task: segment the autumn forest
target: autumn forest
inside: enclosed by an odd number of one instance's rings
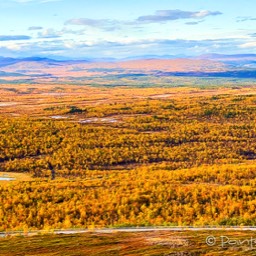
[[[173,88],[147,88],[133,89],[124,87],[112,88],[103,87],[49,86],[35,86],[31,88],[27,85],[13,86],[12,90],[8,84],[1,87],[0,118],[0,176],[14,177],[13,181],[0,181],[0,230],[47,230],[54,229],[134,226],[155,226],[256,225],[256,180],[255,176],[256,164],[256,96],[254,87],[217,88],[207,89],[181,87]]]

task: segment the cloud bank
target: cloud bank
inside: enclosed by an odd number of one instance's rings
[[[178,10],[160,10],[156,11],[154,15],[150,15],[142,16],[138,17],[137,20],[138,22],[155,23],[170,21],[181,19],[197,19],[204,18],[208,16],[212,16],[221,15],[222,13],[218,11],[214,11],[214,12],[206,10],[196,11],[198,12],[184,11],[180,10],[176,9]]]

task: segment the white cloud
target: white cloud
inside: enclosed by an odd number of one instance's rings
[[[31,44],[29,43],[12,42],[11,42],[10,42],[0,45],[6,49],[13,51],[19,51],[25,49],[26,47],[30,47]]]
[[[19,51],[22,47],[20,44],[10,43],[7,45],[6,44],[6,49],[15,51]]]
[[[118,21],[119,20],[101,19],[96,19],[82,18],[79,18],[75,19],[66,20],[65,25],[79,25],[102,29],[108,31],[113,31],[119,29],[122,22]]]
[[[248,42],[240,45],[239,47],[242,48],[256,48],[256,41],[252,41],[254,42]]]
[[[60,37],[60,32],[56,31],[53,29],[45,29],[42,31],[38,32],[38,37],[41,38],[56,38]]]
[[[202,10],[198,12],[196,12],[191,16],[194,17],[200,18],[205,17],[213,14],[211,12],[207,10],[206,10]],[[213,15],[216,15],[216,12],[215,14]],[[217,13],[217,14],[221,14],[219,13]]]

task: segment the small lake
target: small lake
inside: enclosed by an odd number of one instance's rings
[[[55,115],[57,116],[51,116],[52,119],[66,119],[69,117],[65,116]]]
[[[14,178],[4,176],[0,176],[0,181],[11,181],[16,179]]]
[[[88,123],[101,122],[110,123],[114,123],[118,122],[118,120],[114,118],[109,118],[105,117],[107,118],[89,118],[84,120],[80,120],[79,123]]]

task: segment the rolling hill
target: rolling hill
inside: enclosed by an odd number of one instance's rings
[[[209,54],[196,57],[178,58],[165,59],[163,55],[159,58],[145,58],[130,60],[117,60],[113,61],[101,60],[56,60],[48,58],[32,57],[20,59],[0,57],[0,80],[17,80],[17,76],[21,76],[26,77],[27,81],[52,81],[57,79],[66,80],[74,80],[86,78],[90,79],[104,77],[112,79],[123,77],[140,76],[148,76],[161,77],[165,76],[191,77],[242,78],[255,78],[256,74],[256,54],[232,55]]]

